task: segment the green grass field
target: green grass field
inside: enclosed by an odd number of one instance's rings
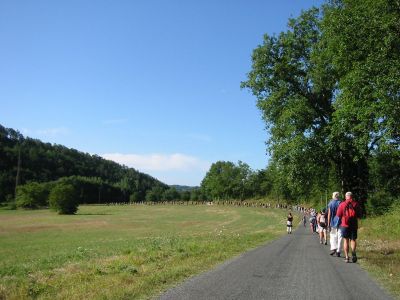
[[[27,211],[0,211],[0,298],[13,299],[37,298],[42,299],[144,299],[153,297],[170,286],[192,275],[209,269],[225,260],[273,239],[285,233],[286,211],[275,209],[245,208],[214,206],[80,206],[78,214],[73,216],[59,215],[49,210]]]
[[[375,277],[398,299],[400,299],[400,207],[397,207],[387,214],[383,216],[369,218],[361,221],[361,225],[359,230],[358,251],[360,258],[360,264]]]

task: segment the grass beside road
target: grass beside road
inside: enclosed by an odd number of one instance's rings
[[[274,209],[246,208],[211,206],[81,206],[77,215],[73,216],[58,215],[48,210],[30,211],[0,211],[0,299],[25,299],[29,298],[48,299],[121,299],[130,298],[145,299],[192,275],[209,269],[225,260],[285,233],[286,211]]]
[[[398,299],[400,299],[400,206],[398,206],[390,212],[382,216],[369,218],[362,220],[360,229],[359,230],[358,251],[360,258],[360,264],[372,274],[384,286]]]

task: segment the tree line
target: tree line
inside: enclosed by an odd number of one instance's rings
[[[71,176],[69,177],[62,177],[58,180],[41,183],[34,181],[18,186],[16,192],[14,208],[19,208],[34,209],[46,207],[54,208],[62,213],[75,213],[80,204],[97,204],[122,203],[149,202],[182,201],[203,201],[206,199],[200,189],[193,189],[180,192],[174,188],[167,188],[157,185],[147,191],[144,198],[138,198],[136,194],[132,193],[128,200],[124,190],[117,185],[113,185],[106,182],[99,178],[92,178],[80,176]]]
[[[136,170],[102,158],[98,156],[85,153],[59,145],[44,143],[39,140],[26,137],[14,129],[4,127],[0,124],[0,203],[11,203],[16,206],[30,209],[50,206],[51,193],[53,189],[58,190],[64,190],[60,187],[68,186],[65,190],[73,189],[73,201],[76,205],[85,204],[120,203],[147,201],[169,201],[174,200],[195,201],[207,199],[200,189],[179,186],[171,187],[150,176]]]

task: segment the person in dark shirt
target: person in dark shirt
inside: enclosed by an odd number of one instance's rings
[[[293,217],[291,213],[289,213],[289,215],[287,217],[287,233],[290,234],[292,233],[292,227]]]
[[[320,243],[323,244],[327,245],[327,234],[326,230],[327,226],[326,221],[327,217],[325,208],[324,208],[318,213],[317,218],[318,230],[317,230],[319,234]]]

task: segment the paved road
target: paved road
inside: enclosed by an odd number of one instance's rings
[[[329,253],[329,246],[320,245],[317,237],[301,226],[297,231],[271,243],[251,251],[223,264],[211,271],[192,278],[180,285],[168,291],[159,298],[160,300],[195,299],[332,299],[360,299],[364,300],[371,299],[392,299],[356,264],[343,262],[343,258],[331,257]]]

